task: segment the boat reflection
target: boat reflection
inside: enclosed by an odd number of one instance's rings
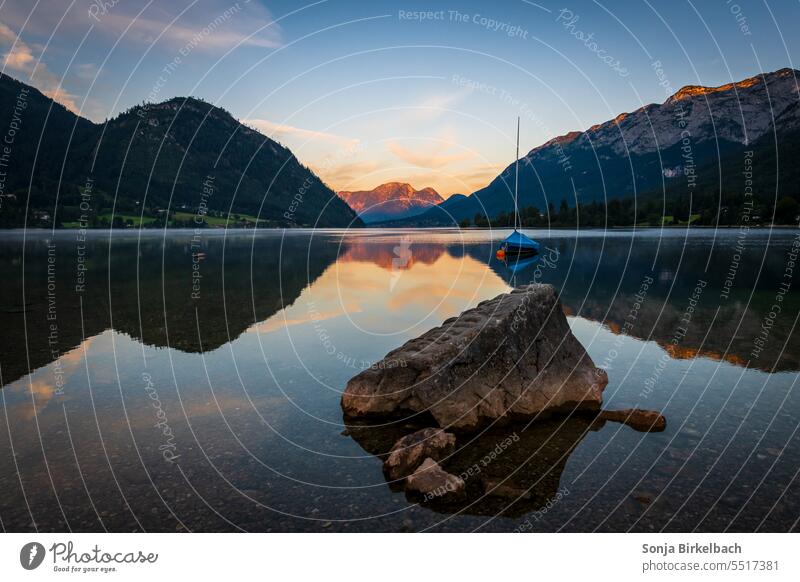
[[[530,268],[538,262],[541,255],[537,255],[525,257],[520,255],[515,256],[508,256],[502,261],[505,266],[511,273],[515,275],[518,273]]]

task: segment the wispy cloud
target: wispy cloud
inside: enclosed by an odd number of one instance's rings
[[[454,91],[426,96],[411,106],[400,117],[403,122],[409,121],[426,122],[437,119],[455,107],[472,92],[470,88],[465,87]]]
[[[329,185],[336,190],[346,190],[354,188],[359,189],[366,179],[381,170],[382,166],[376,161],[356,161],[328,167],[317,165],[312,165],[311,168]]]
[[[305,162],[323,181],[334,189],[345,189],[356,180],[379,169],[379,165],[376,161],[365,162],[358,159],[364,152],[363,144],[360,139],[317,130],[307,129],[259,118],[242,119],[242,123],[271,137],[280,141],[292,149],[301,160],[306,159],[314,161]]]
[[[97,77],[99,71],[97,65],[93,63],[86,63],[75,66],[75,75],[80,79],[85,81],[89,81]]]
[[[30,3],[20,2],[6,2],[3,6],[4,21],[12,26],[25,26],[25,30],[40,36],[48,35],[58,26],[60,38],[79,38],[91,27],[98,34],[123,44],[150,45],[160,36],[159,47],[178,51],[189,43],[193,43],[192,51],[207,53],[225,51],[235,46],[276,47],[282,45],[281,30],[268,9],[260,2],[253,0],[193,0],[153,2],[149,0],[102,1],[98,0],[48,0],[46,5],[42,2],[32,14]]]
[[[242,120],[242,123],[251,127],[271,137],[282,139],[286,138],[303,140],[313,142],[323,142],[332,144],[346,148],[353,148],[358,145],[359,140],[321,131],[305,129],[286,124],[273,122],[265,119],[252,118]]]
[[[249,333],[267,334],[294,326],[307,324],[336,318],[345,315],[351,315],[362,312],[363,308],[358,303],[352,303],[327,311],[321,312],[312,310],[310,305],[306,304],[303,310],[297,309],[292,306],[287,308],[265,321],[257,323],[250,327],[247,331]]]
[[[454,163],[474,158],[476,154],[466,150],[451,152],[452,146],[447,143],[440,143],[428,144],[421,146],[416,146],[412,149],[403,145],[397,140],[387,141],[386,148],[398,158],[414,166],[433,169],[440,169]]]
[[[470,193],[486,186],[500,174],[505,167],[503,164],[483,164],[474,167],[468,172],[459,175],[460,180],[463,184],[462,193]]]
[[[3,59],[4,70],[27,75],[27,81],[36,87],[49,97],[60,103],[72,111],[77,112],[78,108],[75,102],[75,97],[64,90],[57,76],[50,71],[45,64],[37,59],[31,46],[25,42],[9,27],[0,21],[0,44],[4,48]]]
[[[143,17],[136,17],[132,14],[108,14],[102,20],[102,31],[117,37],[125,32],[126,39],[143,44],[152,44],[161,35],[160,42],[178,49],[189,46],[194,50],[205,52],[217,52],[224,51],[239,45],[273,48],[281,45],[280,32],[276,24],[262,30],[258,30],[270,22],[268,14],[257,16],[245,13],[245,8],[235,9],[240,4],[232,4],[233,8],[223,8],[217,12],[208,12],[206,22],[201,18],[193,17],[190,22],[178,21],[170,24],[174,16],[164,13],[155,18]]]

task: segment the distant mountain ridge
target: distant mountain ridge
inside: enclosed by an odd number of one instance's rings
[[[163,224],[166,219],[166,209],[183,212],[185,222],[192,225],[197,212],[222,217],[245,215],[259,218],[266,226],[299,226],[342,227],[363,225],[352,210],[287,148],[239,122],[226,111],[196,98],[174,98],[161,103],[136,106],[101,125],[75,115],[37,90],[2,73],[0,77],[0,132],[7,133],[21,94],[25,96],[25,107],[10,156],[9,171],[3,186],[0,226],[24,226],[39,226],[78,221],[88,206],[92,225],[97,225],[100,217],[112,215],[143,216],[151,224]]]
[[[409,183],[395,182],[388,182],[368,191],[340,191],[338,194],[359,216],[366,223],[406,218],[419,214],[432,207],[441,204],[445,200],[430,186],[417,191]]]
[[[535,206],[545,214],[550,204],[556,207],[565,199],[569,205],[660,192],[687,192],[719,182],[720,166],[740,166],[744,150],[763,151],[766,158],[769,148],[775,149],[775,135],[780,135],[779,148],[788,143],[793,153],[800,124],[798,71],[785,68],[717,87],[685,86],[660,104],[650,104],[583,131],[574,131],[552,139],[519,159],[519,207]],[[403,224],[451,225],[478,215],[491,218],[513,209],[514,162],[488,185],[446,209],[432,209]],[[790,184],[797,172],[794,164],[781,164],[773,181],[763,181],[766,189],[772,183]]]

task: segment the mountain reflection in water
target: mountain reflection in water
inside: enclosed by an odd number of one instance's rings
[[[784,262],[780,252],[766,253],[760,271],[749,266],[736,272],[736,287],[726,300],[719,295],[728,274],[729,262],[716,258],[727,250],[720,244],[711,255],[655,238],[638,242],[634,253],[628,237],[605,239],[554,239],[539,256],[515,262],[496,260],[491,243],[451,240],[447,243],[413,239],[412,235],[283,237],[207,236],[201,244],[199,297],[192,299],[194,250],[189,236],[179,232],[163,237],[148,233],[141,240],[128,234],[115,236],[112,246],[106,237],[91,238],[86,250],[89,282],[82,293],[76,293],[76,243],[59,232],[54,239],[59,343],[68,350],[78,345],[83,334],[88,338],[110,327],[147,344],[190,352],[215,350],[254,325],[264,330],[291,323],[288,314],[269,321],[278,311],[290,307],[308,286],[317,303],[341,297],[336,314],[353,309],[352,295],[376,305],[383,300],[391,311],[407,309],[420,301],[443,319],[507,286],[541,282],[557,286],[566,314],[605,324],[611,331],[657,342],[674,358],[683,359],[700,356],[769,371],[800,370],[800,351],[796,342],[787,343],[799,302],[792,296],[770,331],[770,342],[786,350],[769,350],[751,358],[754,342],[774,302],[775,291],[783,278]],[[49,237],[35,237],[26,244],[23,291],[21,240],[0,241],[4,248],[0,265],[9,276],[0,293],[0,304],[8,332],[1,337],[3,381],[7,384],[28,372],[19,339],[26,337],[31,370],[54,360],[48,341],[48,267]],[[676,346],[672,341],[678,324],[685,315],[692,289],[700,279],[707,282],[704,301],[698,302],[686,334]],[[626,325],[644,281],[652,280],[634,320]],[[366,296],[375,292],[377,301]]]
[[[192,231],[96,232],[79,244],[75,232],[0,233],[0,264],[6,279],[0,289],[4,329],[0,339],[0,370],[5,414],[0,425],[0,516],[7,530],[282,530],[358,531],[515,529],[546,505],[533,530],[651,529],[788,529],[798,515],[798,397],[793,389],[800,369],[800,346],[792,332],[799,309],[797,293],[783,296],[781,316],[769,319],[796,231],[752,231],[732,279],[735,231],[535,232],[545,251],[533,262],[508,265],[493,256],[506,231],[208,231],[194,241]],[[418,506],[386,485],[379,458],[397,427],[353,430],[344,436],[339,397],[348,379],[401,344],[483,300],[530,281],[555,284],[573,330],[597,364],[609,368],[608,408],[639,406],[663,411],[671,421],[665,433],[644,436],[622,426],[593,427],[580,418],[516,430],[520,441],[470,485],[471,497],[463,507]],[[454,472],[475,463],[504,433],[500,431],[467,445],[450,462]],[[754,341],[769,318],[767,348],[754,357]],[[85,257],[85,286],[77,293],[79,255]],[[170,432],[154,416],[154,392]],[[163,451],[173,445],[178,456],[174,463],[165,462]],[[554,507],[551,499],[566,487],[570,493]]]

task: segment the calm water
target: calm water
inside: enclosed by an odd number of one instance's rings
[[[414,531],[419,530],[646,531],[797,530],[800,513],[800,422],[798,292],[781,292],[781,283],[800,284],[788,261],[798,231],[694,231],[532,232],[547,248],[541,260],[512,270],[492,256],[505,231],[365,231],[356,233],[205,231],[194,241],[192,231],[92,233],[84,244],[74,233],[0,233],[2,333],[0,337],[0,521],[4,530],[146,531]],[[376,426],[344,427],[338,399],[348,379],[402,343],[481,301],[533,280],[557,286],[572,329],[597,364],[609,369],[605,408],[640,407],[662,411],[669,421],[666,432],[644,434],[615,423],[592,429],[586,418],[559,419],[459,438],[459,451],[445,466],[455,474],[477,465],[480,473],[468,479],[469,500],[457,506],[419,506],[385,483],[380,458],[398,437],[418,427],[395,422]],[[504,497],[483,495],[484,483],[505,480]],[[508,435],[515,443],[487,463],[481,461]]]

